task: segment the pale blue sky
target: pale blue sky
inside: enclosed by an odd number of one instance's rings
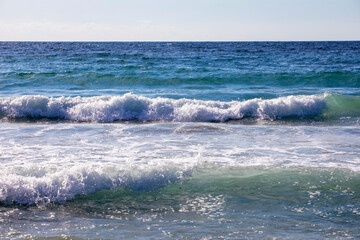
[[[172,0],[71,0],[0,0],[0,40],[22,40],[78,41],[267,41],[272,40],[276,41],[325,40],[360,40],[360,0],[195,0],[184,0],[180,1]]]

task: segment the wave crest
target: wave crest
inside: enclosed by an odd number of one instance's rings
[[[79,195],[88,195],[105,189],[126,188],[132,191],[152,191],[164,186],[164,185],[190,175],[191,171],[191,167],[168,166],[156,165],[155,166],[119,167],[112,166],[107,167],[103,166],[81,166],[61,168],[53,168],[29,166],[25,167],[9,167],[2,170],[0,177],[0,203],[28,205],[46,203],[62,203]]]
[[[129,93],[121,96],[74,97],[67,97],[51,98],[44,96],[25,96],[13,98],[0,98],[0,116],[8,118],[54,118],[84,122],[108,122],[132,120],[151,121],[156,121],[163,120],[168,121],[191,122],[207,122],[211,121],[220,122],[231,120],[238,120],[247,117],[254,117],[264,119],[275,119],[285,117],[299,117],[314,116],[320,114],[327,107],[326,100],[326,94],[320,95],[298,96],[290,96],[267,100],[257,99],[253,99],[245,101],[222,102],[218,101],[207,101],[188,99],[180,99],[178,100],[158,97],[153,99]]]

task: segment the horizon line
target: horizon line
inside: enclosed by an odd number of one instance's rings
[[[130,42],[159,42],[168,43],[175,42],[173,43],[186,42],[356,42],[360,41],[360,39],[358,40],[0,40],[0,42],[125,42],[123,43]]]

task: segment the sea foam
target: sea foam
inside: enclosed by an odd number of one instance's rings
[[[132,120],[151,121],[158,121],[201,122],[208,122],[212,121],[219,122],[242,119],[248,117],[254,117],[264,119],[276,119],[286,117],[302,117],[318,115],[327,107],[326,100],[326,94],[318,95],[280,97],[268,100],[258,99],[259,98],[243,101],[233,101],[229,102],[213,101],[206,101],[191,99],[180,99],[178,100],[166,98],[149,98],[129,93],[121,96],[72,97],[66,97],[52,98],[44,96],[24,96],[12,98],[0,98],[0,117],[9,119],[16,118],[53,118],[83,122],[108,122]]]
[[[116,166],[101,166],[81,165],[70,167],[37,167],[31,164],[23,167],[5,167],[0,172],[0,203],[9,204],[16,204],[27,205],[53,203],[61,203],[70,200],[79,195],[86,195],[94,193],[101,190],[122,188],[134,191],[153,191],[164,186],[164,185],[187,176],[191,173],[191,167],[187,166],[166,166],[162,165],[144,166],[128,166],[124,167]]]

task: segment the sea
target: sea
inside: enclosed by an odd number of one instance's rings
[[[335,42],[0,42],[0,239],[352,239],[360,239],[360,41]]]

